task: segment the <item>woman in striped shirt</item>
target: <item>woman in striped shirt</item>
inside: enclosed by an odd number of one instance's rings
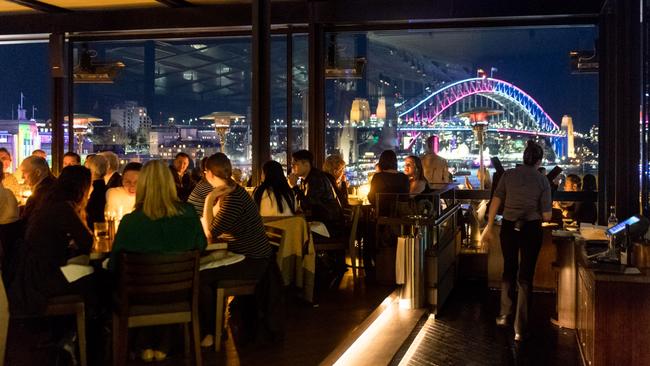
[[[215,239],[220,236],[227,237],[228,243],[228,250],[246,256],[245,260],[231,265],[205,270],[200,273],[201,288],[200,293],[201,319],[202,331],[204,338],[200,345],[204,347],[211,347],[214,343],[213,335],[215,320],[215,291],[220,280],[239,279],[237,280],[260,279],[266,271],[271,259],[272,252],[258,208],[244,188],[236,184],[231,177],[232,169],[231,162],[225,154],[217,153],[207,158],[205,178],[215,189],[207,196],[206,205],[211,208],[218,199],[219,210],[215,216],[211,218],[212,210],[204,210],[205,218],[209,224],[211,237]]]

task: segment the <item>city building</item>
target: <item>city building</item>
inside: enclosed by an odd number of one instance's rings
[[[562,154],[562,157],[571,159],[576,157],[575,148],[575,141],[573,121],[572,117],[568,115],[563,115],[561,123],[561,127],[562,133],[566,135],[566,140]]]
[[[151,117],[147,115],[147,107],[139,106],[137,102],[133,101],[127,101],[121,105],[111,109],[110,112],[110,122],[116,124],[123,128],[127,133],[138,134],[146,134],[151,127],[152,122]]]

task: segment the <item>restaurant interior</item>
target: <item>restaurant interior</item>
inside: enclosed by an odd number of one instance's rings
[[[0,190],[10,192],[21,218],[10,222],[0,213],[0,365],[411,365],[650,365],[650,29],[648,0],[440,0],[80,0],[0,0],[0,99],[12,99],[10,119],[0,112],[0,159],[5,155]],[[70,248],[82,245],[63,217],[74,211],[51,198],[30,209],[39,183],[31,183],[43,163],[54,192],[68,192],[76,175],[91,174],[91,191],[116,172],[131,207],[101,205],[97,222],[90,218],[93,195],[77,198],[85,210],[78,220],[89,236],[88,251],[65,259],[58,275],[71,284],[92,274],[95,298],[75,295],[46,296],[39,313],[21,307],[35,296],[20,278],[37,254],[27,238],[56,238],[60,226]],[[150,231],[145,193],[161,202],[174,178],[174,200],[192,204],[191,220],[178,228],[198,231],[195,242],[155,251],[120,248],[172,240],[175,222]],[[550,173],[539,176],[543,192],[535,219],[510,218],[490,203],[509,203],[518,188],[511,173],[536,164]],[[509,260],[504,232],[525,233],[532,220],[539,224],[539,246],[533,258],[531,281],[522,280],[527,236],[518,236],[522,249],[518,280],[504,289]],[[249,248],[258,225],[273,254],[257,277],[209,277],[230,267],[261,260]],[[30,80],[24,66],[31,62],[43,70],[41,111],[23,104],[24,94],[2,80]],[[371,180],[393,172],[407,179],[409,169],[419,171],[425,187],[419,190],[383,191]],[[280,213],[264,214],[260,202],[274,169],[278,168],[291,212],[283,215],[280,192],[267,197],[280,206]],[[331,226],[328,206],[310,202],[319,173],[324,177],[324,194],[332,194],[342,226]],[[441,181],[428,177],[430,155],[446,157]],[[504,313],[504,294],[518,288],[517,312]],[[525,65],[558,64],[563,85],[542,66],[526,70]],[[566,211],[591,206],[593,218],[582,221]],[[550,110],[553,102],[571,104],[577,133],[568,112]],[[517,62],[534,83],[514,72],[508,81],[506,67]],[[528,164],[526,154],[534,144],[545,155]],[[74,155],[90,169],[71,169],[65,159]],[[142,340],[159,339],[164,348],[140,347]],[[532,90],[559,95],[547,103]],[[140,172],[129,192],[129,173]],[[577,100],[560,101],[570,92]],[[476,63],[482,56],[494,65]],[[572,189],[572,175],[581,181]]]

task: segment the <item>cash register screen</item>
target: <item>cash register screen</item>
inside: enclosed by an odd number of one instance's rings
[[[633,216],[629,218],[606,230],[607,234],[610,235],[615,235],[619,233],[625,229],[626,225],[630,225],[631,226],[634,224],[639,222],[640,218],[636,216]]]

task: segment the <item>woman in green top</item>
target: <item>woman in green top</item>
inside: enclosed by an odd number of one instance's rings
[[[204,250],[208,244],[198,217],[193,207],[180,201],[177,196],[174,181],[170,171],[166,165],[160,160],[154,160],[145,164],[140,174],[137,184],[135,210],[131,213],[124,216],[119,226],[108,266],[110,271],[114,272],[117,264],[117,259],[122,251],[141,253],[157,253],[180,252],[194,250]],[[154,357],[159,361],[165,359],[168,349],[170,337],[170,330],[168,326],[154,328],[149,334],[150,338],[140,333],[137,343],[141,345],[143,361],[151,361]],[[154,342],[153,335],[158,335],[158,342]],[[154,348],[151,343],[157,343]]]

